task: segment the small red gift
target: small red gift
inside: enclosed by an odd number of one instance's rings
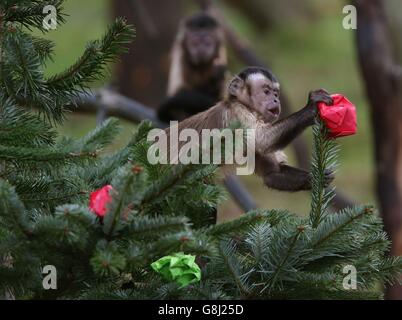
[[[111,185],[105,185],[105,186],[91,193],[90,196],[89,206],[90,210],[96,214],[97,216],[102,217],[107,213],[107,209],[106,207],[108,203],[112,201],[112,197],[110,196],[109,191],[113,189]]]
[[[334,138],[351,135],[355,134],[357,130],[356,109],[355,107],[347,98],[340,94],[334,94],[330,96],[333,98],[333,105],[329,106],[322,102],[318,103],[318,108],[320,116],[323,121],[328,129],[328,135],[330,138]]]

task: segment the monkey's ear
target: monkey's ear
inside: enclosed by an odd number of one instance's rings
[[[239,97],[242,89],[244,85],[244,82],[240,77],[236,76],[230,81],[228,88],[228,92],[230,96],[234,96]]]

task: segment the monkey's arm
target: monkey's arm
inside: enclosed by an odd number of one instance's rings
[[[276,151],[285,147],[305,129],[309,126],[314,124],[314,120],[317,110],[317,102],[324,102],[329,105],[332,104],[332,99],[326,90],[320,89],[321,90],[312,91],[309,95],[308,103],[304,108],[282,120],[272,125],[267,124],[257,127],[256,137],[257,139],[257,146],[261,146],[259,152],[266,153]]]
[[[259,152],[264,154],[285,148],[288,144],[309,126],[314,124],[315,110],[306,107],[282,120],[272,125],[266,125],[257,127],[256,134],[256,143],[259,148]]]
[[[267,187],[283,191],[290,191],[307,190],[311,188],[311,178],[309,172],[304,170],[292,167],[283,162],[273,153],[264,156],[257,154],[255,159],[256,163],[256,172],[263,180]]]
[[[307,190],[311,189],[311,178],[309,172],[304,170],[292,167],[287,165],[281,164],[279,168],[279,171],[266,174],[263,178],[266,185],[271,188],[283,191],[292,191]]]
[[[271,188],[283,191],[290,191],[311,190],[311,177],[310,173],[304,170],[283,164],[279,164],[279,171],[271,172],[266,174],[263,178],[266,185]],[[334,178],[332,171],[328,170],[325,173],[325,181],[327,187]]]

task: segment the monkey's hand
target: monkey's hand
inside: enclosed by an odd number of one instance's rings
[[[309,108],[316,110],[318,109],[316,108],[318,103],[323,102],[328,105],[332,105],[333,104],[333,100],[329,93],[324,89],[320,89],[312,91],[309,94],[308,100],[307,107],[311,107]]]
[[[304,109],[305,113],[306,117],[307,115],[309,125],[313,125],[314,123],[318,108],[317,109],[317,104],[321,102],[323,102],[328,105],[332,105],[333,104],[333,100],[329,93],[324,89],[317,89],[319,90],[310,91],[307,104]]]

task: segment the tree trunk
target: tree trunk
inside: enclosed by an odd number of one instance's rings
[[[381,214],[383,218],[386,231],[392,240],[391,255],[402,255],[402,116],[402,93],[400,80],[394,63],[388,26],[382,0],[355,0],[354,3],[357,9],[358,20],[356,36],[358,55],[362,74],[371,108],[371,117],[375,146],[376,176],[376,185]],[[402,286],[387,287],[386,294],[386,299],[402,299]]]
[[[114,14],[116,16],[123,16],[127,18],[128,22],[134,25],[136,29],[136,37],[130,47],[129,53],[122,56],[122,60],[118,65],[116,71],[116,79],[119,92],[126,96],[137,100],[147,105],[156,107],[165,98],[167,78],[169,67],[169,55],[172,43],[176,33],[179,21],[182,16],[181,8],[182,1],[178,0],[161,1],[159,0],[120,0],[118,1],[112,1]]]

